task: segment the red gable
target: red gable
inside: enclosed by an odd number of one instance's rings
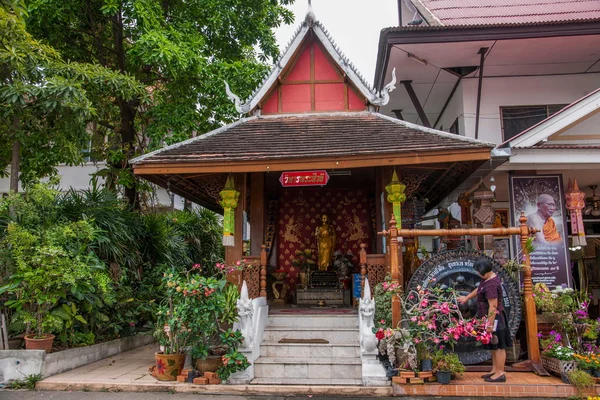
[[[286,69],[281,74],[278,82],[262,104],[262,114],[342,111],[365,111],[367,102],[347,81],[343,72],[324,50],[318,42],[308,38]]]

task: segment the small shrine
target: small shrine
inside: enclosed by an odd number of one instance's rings
[[[251,297],[258,297],[263,290],[270,304],[306,306],[352,306],[360,295],[362,283],[354,278],[364,271],[373,287],[384,279],[388,271],[389,242],[376,233],[387,228],[393,214],[400,227],[411,228],[420,222],[426,211],[435,206],[470,174],[490,159],[492,144],[423,127],[380,114],[377,110],[389,102],[389,93],[396,88],[396,76],[379,92],[373,90],[335,43],[328,32],[310,10],[279,59],[254,93],[244,101],[235,94],[236,88],[224,83],[224,89],[243,119],[192,139],[144,155],[132,161],[135,174],[205,207],[224,215],[223,243],[226,247],[226,263],[241,259],[266,265],[266,282],[260,282],[258,268],[236,278],[246,280]],[[406,242],[405,276],[410,276],[420,264],[416,254],[419,244],[416,238]]]

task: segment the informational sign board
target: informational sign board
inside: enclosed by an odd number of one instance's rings
[[[353,281],[352,288],[353,298],[359,298],[361,297],[362,287],[362,275],[360,274],[353,274],[353,278],[352,283]]]
[[[315,186],[323,186],[327,184],[329,179],[328,173],[324,170],[315,170],[313,171],[303,171],[283,172],[280,177],[280,181],[283,187],[292,187]]]
[[[527,225],[540,230],[536,235],[533,241],[534,252],[530,254],[533,284],[542,283],[552,289],[559,287],[570,287],[572,283],[568,251],[568,239],[565,219],[564,196],[562,182],[562,175],[538,175],[534,176],[510,176],[510,185],[512,226],[519,226],[519,218],[522,211],[528,218]],[[521,254],[521,245],[518,235],[514,237],[517,254]]]

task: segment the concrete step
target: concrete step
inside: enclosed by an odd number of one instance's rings
[[[290,343],[262,342],[260,349],[260,357],[296,357],[300,355],[307,357],[360,357],[360,346],[358,342],[344,343],[315,344],[307,343]]]
[[[296,379],[361,379],[362,375],[362,364],[360,358],[328,357],[300,357],[296,358],[286,357],[259,357],[254,363],[254,368],[255,378],[273,378]]]
[[[274,315],[269,315],[267,326],[274,327],[290,327],[339,328],[358,327],[358,315],[286,315],[276,314]]]
[[[289,385],[312,386],[361,386],[362,384],[361,379],[311,379],[306,378],[304,379],[266,378],[255,378],[249,383],[252,385]]]
[[[282,339],[322,339],[327,340],[330,344],[335,343],[358,343],[359,337],[358,327],[352,328],[327,328],[293,327],[293,330],[289,327],[273,327],[269,326],[264,330],[263,342],[278,342]]]

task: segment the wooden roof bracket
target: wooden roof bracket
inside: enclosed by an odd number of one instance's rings
[[[480,56],[479,77],[478,84],[477,103],[476,108],[475,135],[475,139],[478,139],[479,124],[480,116],[481,94],[482,88],[482,84],[484,65],[485,56],[489,48],[483,47],[478,52]]]
[[[420,119],[421,119],[422,125],[428,128],[431,128],[431,125],[417,96],[412,86],[412,80],[405,80],[401,82],[405,87],[408,94],[416,110]]]

